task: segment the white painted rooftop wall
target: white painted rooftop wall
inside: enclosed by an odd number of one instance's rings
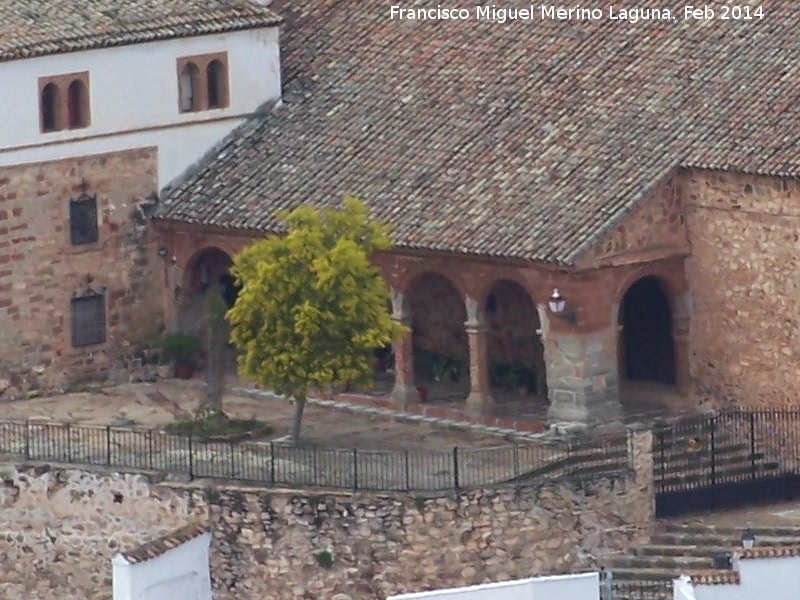
[[[693,587],[694,596],[688,596],[684,585],[680,591],[683,595],[678,596],[679,588],[675,588],[674,600],[797,600],[800,596],[800,556],[787,557],[746,559],[739,561],[740,584],[712,585],[697,585]]]
[[[212,600],[211,585],[209,569],[209,549],[211,534],[207,532],[162,554],[162,555],[142,563],[130,564],[122,555],[118,555],[112,560],[113,570],[113,600]]]
[[[387,598],[387,600],[554,600],[599,600],[599,578],[597,573],[569,575],[534,578],[509,582],[496,583],[444,590],[405,594]]]
[[[159,182],[162,187],[182,172],[261,105],[280,99],[280,66],[277,26],[228,33],[0,62],[0,74],[4,83],[2,110],[0,118],[0,166],[95,154],[132,148],[157,146],[159,150]],[[229,107],[185,114],[179,111],[177,58],[185,56],[214,53],[227,51],[229,72]],[[40,132],[38,78],[83,71],[88,71],[91,124],[86,128],[45,133]]]

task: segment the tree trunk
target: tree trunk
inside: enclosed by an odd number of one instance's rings
[[[306,401],[305,396],[294,396],[295,409],[294,418],[292,426],[291,436],[293,444],[298,445],[300,442],[300,432],[302,416]]]
[[[227,424],[228,420],[222,409],[222,401],[224,390],[226,347],[228,336],[228,328],[224,317],[225,311],[225,305],[220,290],[216,287],[212,287],[207,293],[205,318],[206,322],[207,380],[207,393],[206,406],[213,414],[213,424],[217,427],[222,427]]]

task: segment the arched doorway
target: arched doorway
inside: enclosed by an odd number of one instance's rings
[[[656,277],[648,276],[638,280],[629,287],[622,300],[619,313],[619,324],[622,326],[618,357],[620,368],[620,376],[622,380],[676,385],[676,366],[672,326],[672,315],[670,303],[662,285]]]
[[[540,327],[539,317],[534,303],[524,288],[514,281],[502,280],[494,284],[485,298],[483,308],[484,316],[487,327],[487,347],[489,377],[493,399],[499,403],[506,401],[528,401],[546,405],[547,391],[543,345],[537,332]]]
[[[229,255],[219,248],[211,247],[199,252],[190,260],[186,270],[188,279],[187,288],[191,294],[203,294],[213,285],[219,285],[227,304],[231,306],[235,300],[238,291],[235,285],[233,277],[229,272],[233,262]]]
[[[463,402],[470,390],[468,343],[464,324],[467,318],[464,300],[455,286],[444,275],[427,273],[416,278],[409,287],[407,294],[411,311],[411,317],[414,375],[422,402],[431,400]]]
[[[227,307],[232,306],[238,293],[238,289],[230,272],[233,261],[227,253],[217,247],[210,247],[197,252],[190,260],[185,270],[181,304],[178,321],[180,331],[197,333],[202,316],[203,296],[212,286],[219,286]]]

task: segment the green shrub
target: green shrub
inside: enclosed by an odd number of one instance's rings
[[[195,357],[202,347],[202,342],[198,336],[190,334],[178,333],[168,333],[162,339],[162,347],[164,359],[168,361],[190,361]]]
[[[320,551],[314,555],[316,560],[320,567],[328,569],[332,567],[333,562],[333,558],[332,554],[328,551]]]

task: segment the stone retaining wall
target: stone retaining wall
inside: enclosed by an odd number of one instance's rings
[[[177,483],[146,475],[15,465],[3,467],[0,491],[0,555],[10,567],[0,570],[0,597],[6,599],[109,598],[111,593],[111,558],[120,549],[136,546],[196,519],[208,523],[213,531],[211,562],[215,599],[223,600],[243,598],[353,600],[370,600],[397,593],[569,571],[595,566],[602,554],[620,550],[648,535],[653,505],[651,434],[645,431],[632,436],[634,473],[622,478],[579,482],[551,481],[528,486],[474,490],[437,498],[280,490],[226,486],[209,487],[209,482]]]

